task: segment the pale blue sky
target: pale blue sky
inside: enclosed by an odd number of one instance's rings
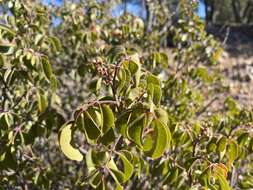
[[[128,4],[128,5],[127,9],[133,13],[137,15],[141,15],[141,9],[138,5]],[[59,6],[62,4],[63,0],[42,0],[43,3],[47,5],[49,5],[51,3],[56,5]],[[205,16],[205,8],[203,3],[200,3],[198,11],[199,16],[202,18],[206,17]],[[123,10],[123,8],[119,6],[119,8],[114,9],[112,14],[116,16],[116,15],[120,15]]]

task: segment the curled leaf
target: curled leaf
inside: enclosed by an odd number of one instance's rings
[[[69,159],[77,161],[81,161],[83,160],[83,156],[78,149],[75,148],[71,145],[72,135],[71,125],[69,124],[62,126],[60,133],[59,140],[60,147],[62,151]]]

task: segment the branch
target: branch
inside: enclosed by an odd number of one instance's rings
[[[219,97],[214,97],[212,100],[199,111],[196,113],[197,118],[198,117],[206,111],[208,107],[210,107],[218,98]]]

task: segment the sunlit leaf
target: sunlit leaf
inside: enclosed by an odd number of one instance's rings
[[[59,141],[60,147],[62,151],[69,159],[77,161],[81,161],[83,160],[83,156],[78,149],[74,148],[71,144],[72,139],[72,135],[71,124],[66,124],[61,128],[59,136]]]

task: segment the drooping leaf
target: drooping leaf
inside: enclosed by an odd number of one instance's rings
[[[46,98],[45,95],[39,92],[37,93],[38,109],[39,113],[44,113],[47,107],[48,103]]]
[[[176,181],[178,177],[179,171],[177,167],[174,167],[170,169],[168,173],[165,177],[163,181],[164,186],[165,185],[172,184]]]
[[[169,121],[167,111],[161,108],[158,108],[154,110],[155,114],[157,118],[158,119],[163,123],[166,125],[168,124],[168,119]]]
[[[69,159],[77,161],[81,161],[83,160],[83,156],[78,149],[74,148],[71,144],[72,139],[72,135],[71,124],[66,124],[61,128],[59,136],[59,141],[60,147],[62,151]]]
[[[127,128],[127,135],[130,140],[131,140],[137,145],[141,148],[142,148],[142,134],[144,126],[145,120],[145,114],[141,114],[141,115],[136,118],[136,119],[131,122]]]
[[[41,57],[41,62],[44,73],[48,80],[50,81],[51,77],[53,74],[51,66],[48,60],[48,59],[43,57],[42,59]]]
[[[93,161],[92,156],[92,149],[89,149],[86,155],[85,154],[85,159],[86,163],[89,173],[90,173],[96,169],[95,164]]]
[[[109,146],[113,141],[114,143],[115,138],[115,134],[113,128],[111,128],[110,130],[109,128],[109,132],[108,130],[102,137],[101,135],[100,142],[106,146]]]
[[[152,135],[153,139],[153,145],[151,150],[145,153],[149,156],[154,159],[161,157],[162,155],[165,151],[170,140],[169,138],[168,131],[169,130],[166,125],[165,125],[160,121],[157,119],[152,122],[152,126],[154,130]]]
[[[129,180],[133,173],[133,169],[134,169],[132,164],[131,163],[123,153],[122,154],[121,152],[120,157],[123,163],[124,171],[125,172],[123,172],[125,176],[124,178],[124,182],[127,182],[125,181]]]
[[[224,136],[222,136],[218,141],[217,145],[217,149],[219,152],[223,152],[226,148],[227,142],[227,138]]]
[[[110,106],[104,104],[99,108],[101,108],[102,120],[103,120],[102,123],[102,133],[104,134],[110,130],[110,128],[114,126],[114,121],[115,121],[113,112],[110,107]]]
[[[121,68],[118,73],[118,77],[119,83],[118,82],[117,92],[120,93],[124,87],[126,82],[126,76],[127,78],[125,69]]]
[[[4,24],[1,24],[0,22],[0,29],[5,31],[12,35],[13,36],[17,35],[16,34],[16,32],[12,29],[11,28],[11,27]]]
[[[62,47],[61,46],[60,40],[55,36],[50,36],[48,39],[52,46],[54,51],[56,52],[60,51]]]
[[[218,140],[214,137],[212,138],[211,139],[208,143],[206,148],[208,153],[215,152],[216,151],[217,143],[216,141]]]
[[[215,175],[218,180],[220,187],[221,190],[231,190],[231,189],[228,182],[225,177],[225,176],[219,173],[216,173]]]
[[[1,42],[0,45],[0,53],[7,55],[9,55],[13,53],[14,52],[14,48],[17,46],[15,44],[7,42]]]
[[[231,164],[232,164],[234,160],[238,157],[239,148],[237,142],[234,140],[230,140],[228,143],[227,152],[228,158]]]
[[[89,184],[95,189],[100,185],[102,180],[102,176],[101,172],[97,171],[96,173],[91,176],[89,180]]]
[[[125,179],[125,177],[124,173],[119,170],[118,169],[114,161],[112,160],[114,159],[111,159],[107,166],[108,166],[109,170],[109,172],[110,174],[117,184],[121,184],[124,183]]]
[[[211,179],[211,168],[209,167],[207,167],[201,174],[199,177],[200,184],[205,187],[208,187],[210,183]]]
[[[55,75],[51,75],[50,81],[51,89],[54,93],[57,89],[57,85],[58,85],[57,79]]]
[[[109,156],[108,152],[104,151],[92,151],[92,155],[91,153],[92,159],[94,164],[98,166],[101,166],[105,165],[109,158]]]
[[[97,139],[99,136],[101,132],[100,131],[100,130],[95,122],[88,111],[84,111],[86,112],[83,112],[84,119],[84,123],[86,135],[88,139],[93,140]]]

